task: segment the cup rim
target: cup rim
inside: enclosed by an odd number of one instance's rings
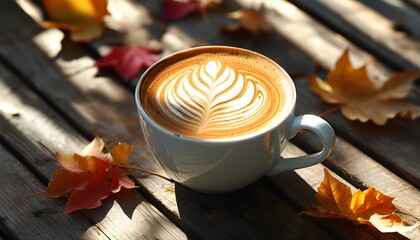
[[[135,98],[136,106],[141,118],[149,124],[153,125],[155,129],[157,129],[169,137],[176,137],[183,140],[195,142],[209,142],[216,143],[242,141],[264,135],[276,128],[290,116],[294,112],[296,101],[296,88],[293,81],[288,73],[276,62],[268,57],[254,51],[238,47],[218,45],[208,45],[204,46],[201,46],[189,48],[172,53],[160,59],[151,66],[141,75],[136,84],[135,93]],[[143,81],[149,73],[154,68],[162,62],[172,58],[176,55],[187,52],[192,51],[210,49],[214,49],[219,48],[240,51],[259,56],[264,58],[280,69],[287,80],[290,84],[290,96],[285,105],[284,113],[278,116],[272,123],[260,130],[253,132],[236,136],[230,137],[211,138],[207,139],[182,135],[175,133],[161,126],[150,117],[142,106],[139,91],[140,93],[140,88]]]

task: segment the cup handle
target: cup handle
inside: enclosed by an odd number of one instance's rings
[[[323,119],[317,116],[308,114],[306,115],[302,115],[295,118],[292,123],[289,134],[288,139],[292,138],[296,135],[299,130],[303,129],[311,131],[315,133],[320,139],[323,145],[323,149],[319,152],[305,156],[288,158],[280,158],[268,172],[266,175],[271,176],[278,174],[278,173],[290,170],[307,167],[321,162],[327,158],[331,151],[335,142],[335,134],[333,128]]]

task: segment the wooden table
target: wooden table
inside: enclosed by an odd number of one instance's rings
[[[135,151],[130,160],[131,164],[162,173],[142,139],[134,98],[135,80],[125,84],[113,71],[99,71],[94,65],[95,59],[106,54],[115,43],[128,39],[144,46],[161,47],[164,55],[193,46],[218,44],[229,45],[252,49],[274,59],[290,73],[302,72],[324,76],[332,68],[344,49],[350,48],[354,63],[370,62],[373,57],[379,61],[371,66],[383,79],[396,70],[420,69],[420,2],[416,0],[336,1],[322,0],[314,1],[294,0],[287,2],[279,0],[265,1],[227,0],[221,8],[204,16],[196,15],[171,23],[162,22],[158,17],[161,7],[158,0],[108,0],[119,18],[108,23],[104,36],[88,44],[79,44],[71,41],[58,29],[42,29],[39,24],[43,19],[38,2],[3,0],[0,6],[0,239],[401,239],[405,238],[420,239],[419,229],[402,235],[395,233],[385,234],[367,226],[358,226],[345,220],[317,219],[299,214],[305,207],[315,202],[314,191],[323,178],[323,168],[327,168],[353,187],[363,189],[371,185],[385,194],[395,196],[394,203],[403,217],[411,222],[420,221],[420,120],[392,119],[385,126],[346,120],[338,111],[326,117],[338,135],[336,145],[330,157],[322,164],[261,179],[246,188],[225,195],[212,195],[199,193],[157,177],[135,172],[130,175],[140,187],[134,190],[124,190],[106,199],[100,208],[64,214],[66,198],[52,199],[33,195],[44,190],[54,171],[59,168],[55,158],[55,152],[72,153],[79,151],[96,136],[100,136],[111,146],[121,141],[134,145]],[[260,8],[263,1],[264,12],[273,25],[273,31],[254,38],[226,37],[219,32],[219,26],[230,22],[224,14],[242,7]],[[298,96],[296,114],[311,113],[318,114],[332,107],[311,92],[305,77],[295,77]],[[320,147],[309,135],[301,134],[287,148],[284,155],[291,156],[315,151]],[[413,101],[420,104],[419,83],[409,97]],[[318,73],[315,66],[321,66],[322,70]]]

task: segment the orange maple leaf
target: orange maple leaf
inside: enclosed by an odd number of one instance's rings
[[[88,42],[102,35],[104,26],[104,17],[109,14],[107,10],[107,0],[76,0],[78,1],[70,0],[41,0],[50,20],[42,23],[43,27],[54,27],[70,31],[72,41]]]
[[[92,142],[83,149],[81,153],[77,154],[57,154],[57,159],[62,167],[53,173],[53,178],[49,183],[47,189],[39,195],[51,197],[58,197],[68,193],[71,194],[67,204],[65,212],[68,213],[80,209],[96,208],[102,204],[101,200],[107,198],[111,193],[116,193],[120,191],[121,187],[128,188],[135,188],[135,184],[126,174],[121,168],[131,168],[128,164],[128,156],[133,152],[133,147],[125,143],[120,143],[112,148],[108,154],[103,152],[105,144],[101,138],[96,137]]]
[[[420,116],[420,106],[409,103],[403,100],[409,93],[413,87],[413,83],[420,75],[420,71],[407,71],[394,74],[383,84],[379,84],[375,83],[369,79],[365,66],[355,69],[352,65],[349,58],[349,52],[347,49],[337,62],[335,68],[328,75],[325,81],[319,78],[309,75],[308,77],[310,88],[326,102],[340,105],[342,114],[347,118],[351,120],[359,120],[363,122],[370,120],[379,125],[384,125],[388,119],[396,117],[397,115],[414,119]]]
[[[235,19],[239,22],[233,24],[227,25],[222,26],[220,30],[223,33],[234,33],[242,31],[246,31],[250,33],[254,36],[258,36],[261,32],[267,32],[271,30],[271,24],[266,20],[265,16],[258,11],[253,9],[242,9],[226,14],[230,18]]]
[[[335,178],[324,168],[324,180],[318,188],[316,195],[317,203],[306,210],[304,213],[313,217],[334,218],[342,218],[347,219],[357,224],[365,224],[373,226],[382,232],[393,232],[397,231],[401,232],[413,230],[418,224],[411,226],[401,218],[401,216],[395,212],[396,208],[392,202],[394,197],[387,196],[371,187],[364,191],[358,190],[352,195],[350,188]]]

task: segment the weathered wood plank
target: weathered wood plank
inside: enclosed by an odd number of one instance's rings
[[[344,36],[348,39],[354,42],[375,55],[382,61],[394,68],[399,69],[416,69],[420,68],[420,61],[418,57],[420,50],[420,43],[393,29],[392,23],[387,19],[379,15],[356,1],[326,1],[322,0],[316,1],[289,0],[294,4],[315,17],[325,24]]]
[[[161,185],[163,186],[159,186],[159,184],[156,184],[151,187],[156,186],[158,189],[158,191],[162,191],[162,189],[168,190],[169,192],[170,188],[170,184],[168,189],[168,185],[164,184]],[[81,72],[79,76],[84,74],[82,73]],[[149,187],[151,186],[148,186],[148,189],[150,189]],[[87,75],[89,74],[85,75],[85,76],[89,76]],[[94,83],[93,86],[95,85]],[[98,95],[100,95],[99,93]],[[92,99],[94,99],[93,97]],[[253,201],[255,201],[254,199]]]
[[[351,122],[340,117],[331,119],[331,115],[328,119],[337,131],[343,138],[362,150],[376,160],[388,167],[415,186],[419,187],[418,175],[419,167],[418,162],[415,156],[420,154],[416,144],[419,138],[418,133],[409,129],[419,129],[419,120],[410,121],[402,120],[392,120],[384,127],[380,127],[370,123]],[[291,4],[284,1],[276,1],[271,5],[267,4],[268,13],[271,13],[271,20],[276,23],[274,26],[276,30],[281,32],[314,59],[328,69],[332,69],[336,61],[344,49],[348,47],[352,48],[352,60],[356,60],[360,63],[365,61],[371,57],[364,52],[359,50],[355,47],[347,40],[333,33],[320,24],[314,19],[309,17],[300,10]],[[300,114],[309,112],[318,114],[330,108],[327,104],[323,104],[318,98],[312,94],[304,79],[294,81],[298,90],[298,103],[296,111]],[[374,71],[376,75],[383,79],[390,75],[386,68],[376,63],[369,68]],[[398,136],[399,141],[395,142],[390,136]],[[419,97],[413,94],[414,101],[418,101]],[[299,31],[294,31],[294,29],[299,29]],[[341,116],[337,112],[335,115]]]
[[[367,61],[372,57],[356,47],[347,40],[336,34],[318,23],[314,19],[309,17],[290,3],[283,1],[264,2],[267,14],[272,22],[275,29],[292,42],[297,45],[307,54],[328,69],[332,69],[336,61],[345,48],[351,48],[352,52],[352,59],[359,63]],[[408,162],[409,165],[398,165],[400,160],[394,160],[400,157],[395,149],[389,150],[385,149],[386,153],[380,154],[380,158],[385,160],[386,165],[390,166],[393,162],[397,162],[396,167],[401,168],[405,179],[410,179],[410,182],[415,184],[418,182],[414,174],[418,169],[412,167],[417,165],[414,158],[415,154],[403,161]],[[397,124],[392,131],[397,132],[406,132],[403,148],[407,148],[403,152],[408,148],[414,149],[416,136],[406,136],[412,133],[405,127]],[[388,70],[380,64],[376,64],[369,69],[376,75],[385,80],[389,74]],[[188,29],[192,24],[187,24],[188,20],[183,20],[181,24],[177,23],[174,25],[184,32],[189,32],[196,36],[200,24],[198,24],[192,29]],[[375,141],[367,141],[359,142],[359,146],[369,144],[363,148],[370,152],[375,152],[378,147],[384,150],[384,148],[376,146]],[[249,7],[262,4],[262,2],[241,0],[237,2],[242,6]],[[380,135],[385,144],[394,144],[393,140],[386,137],[391,132],[382,130]],[[153,9],[154,15],[158,15],[159,8],[156,3],[152,5],[146,1],[148,7]],[[413,128],[418,128],[418,124],[416,121],[410,122],[404,121],[404,124],[409,124]],[[311,110],[315,113],[319,113],[326,110],[326,105],[322,106],[317,105],[318,112]],[[307,88],[301,92],[304,94],[311,94]],[[354,133],[354,131],[348,131],[348,127],[340,131]],[[305,101],[297,107],[308,105]],[[297,62],[291,61],[292,65],[298,66]],[[302,71],[307,71],[308,67],[302,67]],[[347,121],[339,119],[346,125]],[[212,28],[208,25],[205,30]],[[278,57],[278,53],[274,53],[275,56]],[[206,21],[212,21],[212,19],[208,20],[206,17]],[[169,25],[170,30],[173,25]],[[294,30],[299,28],[299,32]],[[307,103],[312,103],[312,99]],[[371,146],[376,148],[371,150]],[[209,44],[215,44],[210,41]],[[300,111],[301,114],[306,111]],[[355,139],[356,136],[350,137]],[[174,37],[170,39],[178,39]],[[270,47],[266,49],[274,49]],[[108,41],[104,40],[102,43]],[[272,57],[272,55],[267,56]],[[386,163],[391,162],[391,164]]]
[[[269,2],[265,1],[265,6],[267,13],[273,23],[276,30],[284,34],[287,38],[298,46],[306,53],[327,69],[333,69],[336,60],[345,48],[351,48],[354,59],[359,62],[368,61],[370,56],[353,45],[347,40],[327,29],[289,3],[282,1]],[[334,171],[338,172],[344,176],[359,188],[363,188],[367,186],[373,186],[387,194],[396,196],[395,203],[403,212],[409,212],[411,215],[405,217],[412,222],[416,222],[420,216],[417,207],[419,201],[420,193],[417,189],[406,182],[342,139],[338,136],[338,140],[330,158],[326,162],[327,165],[333,167]],[[307,87],[302,90],[300,86],[306,84],[304,79],[297,79],[298,97],[297,109],[300,114],[308,112],[307,105],[311,105],[314,99],[300,99],[300,93],[311,94]],[[318,184],[321,180],[322,176],[322,170],[306,173],[316,173],[309,176],[302,176],[308,183],[316,178],[313,176],[318,176]],[[389,74],[387,70],[379,65],[374,65],[381,69],[376,69],[376,74],[380,74],[382,78],[386,78]],[[247,1],[243,0],[238,2],[249,8],[253,4],[259,5],[254,1]],[[392,138],[386,137],[386,133],[381,141],[385,141],[390,145],[396,145]],[[418,123],[403,120],[404,124],[409,124],[414,125],[414,129],[418,128]],[[320,108],[315,112],[316,107],[310,111],[316,114],[322,112],[328,107]],[[401,160],[398,154],[388,155],[389,158],[398,157],[398,160],[392,160],[397,163]],[[415,154],[410,154],[412,165],[416,165]],[[417,142],[415,135],[410,143],[413,148]],[[409,133],[410,131],[402,127],[400,131]],[[409,234],[410,237],[419,235],[418,230],[417,233]],[[361,144],[369,143],[374,145],[370,140]],[[306,150],[314,151],[313,147]],[[385,154],[391,154],[394,152],[390,151]],[[349,133],[354,133],[354,128]],[[299,32],[294,30],[299,28]],[[416,178],[413,182],[418,182]]]
[[[242,189],[231,193],[220,195],[212,195],[199,193],[188,189],[178,184],[176,185],[175,190],[180,217],[188,224],[193,226],[209,234],[206,239],[224,238],[241,239],[279,239],[283,238],[300,239],[305,239],[309,237],[322,238],[331,238],[330,236],[321,234],[312,222],[305,218],[299,217],[299,212],[289,206],[289,204],[281,201],[259,181]],[[243,223],[250,223],[255,229],[249,231],[243,228],[247,226]],[[337,232],[330,228],[328,232]],[[239,221],[233,225],[232,221]],[[224,226],[230,226],[227,230]]]
[[[179,215],[184,223],[197,232],[202,232],[201,239],[225,238],[229,237],[252,236],[259,238],[266,236],[273,238],[278,234],[292,238],[305,238],[311,236],[317,236],[324,239],[329,239],[328,235],[319,230],[313,223],[298,218],[298,212],[263,188],[254,186],[242,202],[246,203],[251,200],[257,190],[261,192],[260,196],[267,200],[271,195],[271,208],[267,208],[267,204],[263,202],[256,204],[252,202],[246,205],[267,210],[266,214],[272,214],[275,218],[285,221],[283,217],[285,212],[295,216],[294,220],[287,219],[288,223],[307,230],[283,228],[277,226],[275,222],[270,222],[271,228],[265,229],[270,225],[267,223],[252,221],[252,215],[247,213],[247,208],[240,206],[233,207],[238,200],[227,197],[221,197],[217,195],[208,195],[195,192],[178,186],[183,190],[176,190]],[[125,191],[114,196],[115,201],[107,200],[103,206],[97,209],[85,212],[89,217],[99,222],[98,226],[111,238],[138,237],[143,235],[150,236],[150,231],[171,231],[170,226],[165,225],[165,220],[160,218],[153,214],[153,208],[146,211],[140,211],[138,207],[147,204],[132,191]],[[41,117],[33,116],[24,105],[19,105],[16,100],[15,93],[4,94],[5,98],[2,102],[6,103],[10,112],[6,115],[19,128],[23,130],[25,135],[20,134],[4,119],[0,125],[6,142],[20,142],[14,151],[18,151],[26,158],[46,158],[46,155],[39,154],[40,150],[35,147],[31,147],[31,137],[37,131],[41,130],[36,136],[38,142],[53,151],[55,146],[45,146],[47,135],[59,136],[54,133],[57,127],[65,125],[52,116],[51,111],[27,91],[23,94],[19,94],[20,90],[16,94],[29,96],[34,107],[40,109],[49,120],[56,120],[56,127],[45,123]],[[141,214],[143,218],[139,219],[149,224],[139,224],[135,214]],[[218,212],[217,216],[208,217],[205,211]],[[108,227],[115,224],[114,220],[119,223],[118,230]],[[24,88],[23,84],[14,78],[14,83],[21,86],[20,89]],[[131,223],[122,223],[125,218],[133,219]],[[25,119],[36,119],[36,123],[30,123]],[[20,120],[16,121],[12,119],[18,113]],[[164,236],[164,238],[175,238],[175,236]],[[227,223],[219,225],[220,220]],[[47,132],[42,126],[48,126]],[[67,134],[71,134],[71,130],[67,129]],[[1,86],[4,90],[9,86]],[[120,214],[122,210],[127,216]],[[3,74],[6,70],[0,68]],[[158,232],[152,235],[159,236]],[[207,206],[203,210],[203,204]],[[273,208],[278,212],[272,212]],[[243,219],[245,216],[251,219]],[[67,137],[67,141],[72,142]],[[200,224],[196,222],[200,219]]]
[[[362,0],[358,0],[363,4],[375,10],[377,13],[382,15],[393,22],[393,28],[398,31],[403,31],[407,33],[415,39],[420,39],[420,30],[419,26],[420,22],[420,14],[402,1],[398,0],[388,1],[380,0],[376,1]]]
[[[34,194],[44,190],[45,186],[21,163],[0,144],[0,154],[1,158],[0,165],[0,186],[2,193],[0,197],[0,234],[9,239],[109,239],[99,227],[92,225],[90,221],[83,214],[77,213],[69,215],[64,214],[64,205],[56,200],[38,196]]]
[[[420,0],[402,0],[405,2],[415,8],[419,11],[420,11]]]
[[[2,134],[2,141],[8,143],[8,148],[12,149],[24,159],[29,167],[34,172],[43,180],[49,179],[53,171],[59,168],[53,154],[57,152],[76,152],[81,150],[88,142],[82,137],[40,99],[29,90],[21,81],[0,65],[0,130]],[[107,198],[102,207],[94,210],[82,211],[87,217],[84,222],[89,224],[92,229],[99,228],[105,233],[107,237],[117,239],[153,236],[163,238],[186,239],[185,234],[134,190],[127,190]],[[80,220],[75,220],[66,225],[70,228],[77,225]],[[50,212],[46,210],[45,214],[57,214],[57,211]],[[63,215],[63,202],[59,211]]]
[[[420,168],[417,158],[420,154],[420,150],[418,147],[418,142],[420,138],[419,132],[412,129],[420,129],[420,120],[411,120],[397,119],[389,121],[386,126],[379,126],[370,122],[364,123],[346,120],[339,111],[337,112],[325,117],[334,127],[337,133],[350,143],[399,176],[404,179],[417,188],[420,186],[418,173]],[[315,114],[319,114],[321,108],[326,110],[331,107],[324,103],[310,91],[306,81],[296,81],[298,95],[302,102],[296,113],[305,113],[310,112]]]
[[[134,104],[133,95],[124,88],[116,84],[110,79],[102,78],[96,79],[99,83],[93,78],[91,69],[87,68],[83,71],[68,77],[63,76],[53,63],[39,51],[37,47],[20,38],[15,37],[17,47],[17,51],[31,52],[31,56],[36,55],[37,67],[29,70],[31,77],[25,76],[26,81],[31,82],[39,93],[42,88],[44,98],[48,98],[47,102],[53,105],[56,110],[61,108],[61,104],[67,104],[59,111],[79,124],[84,123],[91,134],[98,133],[106,138],[115,141],[115,136],[122,136],[126,139],[136,142],[140,135],[137,131],[128,130],[124,126],[136,123],[138,130],[138,122],[136,110]],[[305,221],[297,217],[291,220],[291,224],[304,227],[307,231],[303,232],[296,228],[292,229],[268,227],[264,225],[259,226],[256,221],[251,223],[249,219],[244,219],[241,213],[248,211],[242,207],[235,210],[224,207],[226,204],[235,205],[236,201],[227,199],[214,195],[215,201],[210,201],[209,206],[221,213],[222,217],[209,219],[211,224],[198,225],[195,221],[189,222],[187,226],[199,236],[204,239],[210,239],[210,234],[226,238],[235,238],[235,234],[254,235],[263,237],[269,235],[273,236],[284,231],[291,236],[317,236],[321,238],[328,238],[330,237],[311,222]],[[266,195],[277,201],[277,205],[271,205],[267,212],[271,212],[275,217],[280,218],[284,217],[281,213],[285,211],[298,216],[298,212],[276,197],[267,189],[263,190]],[[188,197],[182,199],[176,198],[177,204],[183,203],[187,210],[192,203],[200,203],[202,199],[199,194],[187,189]],[[201,208],[199,212],[190,212],[185,210],[177,216],[182,215],[181,220],[189,217],[205,220]],[[140,174],[138,178],[144,186],[152,184],[160,186],[164,180],[157,180],[153,178],[142,178]],[[221,225],[215,224],[218,220],[223,218],[234,225]],[[133,116],[129,118],[119,114],[116,118],[114,113],[127,111],[125,116]],[[80,116],[85,116],[85,114],[92,114],[91,119],[79,119]],[[33,58],[21,58],[22,63],[28,61],[33,63]],[[125,124],[123,126],[111,127],[120,122]],[[54,88],[51,87],[49,81],[55,81]],[[53,73],[54,79],[44,72]],[[160,195],[167,195],[160,188]],[[54,128],[50,128],[49,134],[53,134]],[[242,230],[234,232],[233,227]],[[99,120],[103,122],[99,125],[95,122]],[[260,208],[268,207],[261,203]],[[30,139],[31,133],[24,137]],[[137,150],[141,143],[135,144]],[[222,205],[215,204],[221,202],[227,202]],[[158,167],[153,160],[154,168]],[[110,112],[101,112],[108,109]],[[26,70],[20,69],[25,74]],[[77,103],[85,103],[78,106]],[[43,111],[46,115],[49,111]],[[36,128],[35,123],[31,126]],[[76,107],[70,105],[74,103]],[[90,83],[86,84],[87,79]],[[86,101],[86,98],[92,101]],[[71,87],[70,91],[66,90]],[[65,97],[68,102],[64,101]]]
[[[224,233],[223,229],[218,230],[220,231],[207,231],[215,234],[220,234],[220,232]],[[190,215],[183,213],[185,212],[180,212],[181,218],[184,219],[185,219],[184,216],[188,216]],[[201,201],[198,201],[194,199],[194,200],[190,202],[202,202],[202,198]],[[191,224],[192,226],[195,222],[196,225],[196,221],[191,221],[190,225]],[[204,226],[211,226],[211,224],[204,224]],[[231,222],[232,220],[231,218],[227,218],[231,220],[227,221],[225,222]],[[186,204],[186,206],[191,207],[191,204]],[[247,232],[249,231],[245,232],[244,233],[252,234],[252,232]],[[223,209],[219,209],[219,213],[221,211],[223,211]],[[265,203],[264,205],[260,205],[261,207],[265,206]],[[219,206],[221,204],[218,204],[215,206]],[[190,194],[190,198],[192,198],[191,196],[191,192]],[[229,217],[232,214],[228,214]],[[195,215],[192,215],[189,217],[193,216]],[[234,203],[230,203],[233,204],[234,206]],[[275,230],[274,228],[272,231]],[[240,226],[239,224],[238,226]],[[269,235],[269,232],[268,233]]]
[[[316,20],[305,13],[294,5],[287,1],[280,0],[271,2],[264,2],[267,10],[267,16],[273,24],[273,28],[285,37],[304,52],[319,65],[325,69],[334,69],[337,60],[342,54],[345,49],[350,49],[352,56],[352,61],[359,65],[368,62],[372,61],[372,56],[367,53],[356,46],[347,39],[331,30]],[[373,75],[384,75],[389,73],[388,69],[380,65],[376,65],[375,68],[369,68]],[[245,0],[239,0],[246,7],[252,6],[253,1]]]
[[[264,2],[267,14],[277,30],[281,32],[288,39],[296,44],[323,66],[329,69],[333,68],[336,60],[345,48],[351,47],[353,56],[360,62],[369,60],[370,56],[353,45],[347,40],[329,30],[302,12],[291,4],[284,1],[276,1],[274,2]],[[416,200],[419,196],[415,188],[368,157],[355,148],[351,146],[343,139],[339,138],[337,145],[339,148],[336,155],[340,155],[340,151],[345,152],[350,149],[353,155],[349,154],[344,157],[329,161],[336,164],[334,169],[345,171],[347,176],[353,176],[367,186],[377,186],[385,192],[392,195],[399,189],[406,189],[408,186],[407,196],[403,192],[400,200],[395,200],[404,205],[401,209],[408,209],[409,212],[412,211],[414,216],[419,217],[419,212],[413,209],[416,205]],[[300,114],[305,113],[305,106],[314,99],[307,100],[298,98],[297,108]],[[246,7],[251,7],[254,5],[259,5],[257,1],[247,1],[243,0],[237,2]],[[387,71],[378,64],[375,70],[384,77]],[[339,165],[345,160],[353,163],[351,168]],[[309,90],[306,88],[299,90],[298,96],[301,94],[311,94]],[[304,79],[298,79],[298,86],[306,84]],[[417,162],[413,158],[415,155],[410,155],[414,165]],[[364,166],[369,166],[370,171],[364,170]],[[416,141],[412,141],[410,146],[415,146]],[[157,15],[158,9],[155,9],[153,14]],[[325,108],[318,109],[319,113]],[[299,31],[294,31],[294,29],[299,29]],[[413,127],[417,127],[416,122]]]

